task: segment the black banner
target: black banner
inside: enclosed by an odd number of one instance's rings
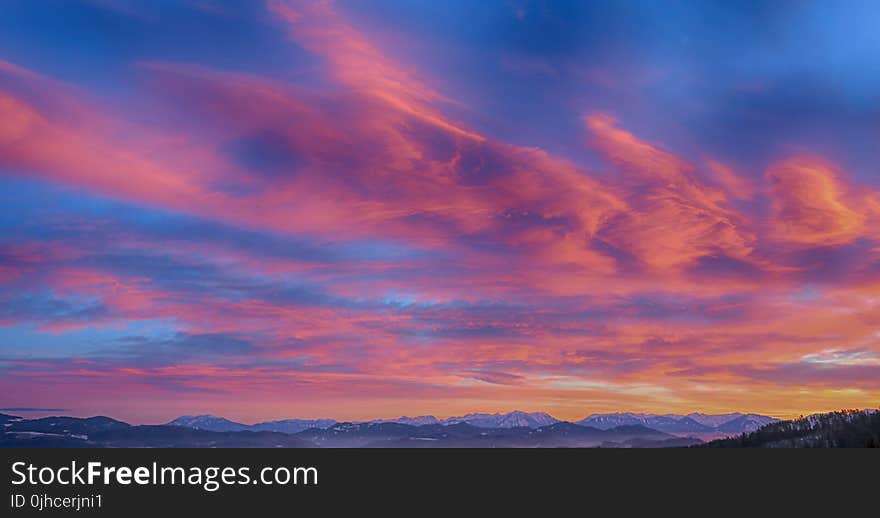
[[[861,505],[877,496],[880,450],[633,450],[573,449],[542,450],[434,449],[100,449],[0,449],[5,497],[3,516],[43,516],[61,514],[112,516],[254,515],[291,516],[302,512],[338,515],[342,510],[415,515],[443,511],[471,517],[477,509],[520,512],[528,507],[545,511],[567,509],[583,512],[602,509],[657,511],[678,508],[683,512],[697,510],[696,501],[713,507],[703,509],[703,516],[736,510],[764,516],[770,504],[789,512],[800,508],[814,512],[822,507],[838,515],[846,506]]]

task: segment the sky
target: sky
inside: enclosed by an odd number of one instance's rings
[[[589,1],[494,0],[406,1],[42,1],[8,0],[0,8],[0,406],[82,416],[102,414],[138,423],[162,422],[183,414],[213,413],[246,422],[295,417],[349,419],[524,410],[575,420],[596,412],[757,412],[780,417],[880,404],[880,90],[880,3],[866,1]]]

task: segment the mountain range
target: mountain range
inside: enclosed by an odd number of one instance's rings
[[[767,424],[778,421],[776,418],[755,414],[732,413],[712,415],[699,413],[693,413],[685,415],[669,414],[611,413],[613,414],[595,414],[576,422],[582,425],[605,429],[623,425],[641,425],[664,432],[679,435],[708,434],[725,434],[730,435],[754,431]]]
[[[536,425],[536,421],[519,416],[495,416],[505,427],[488,427],[492,420],[485,415],[468,417],[483,427],[462,421],[416,425],[393,422],[334,423],[326,427],[311,427],[295,433],[260,430],[266,423],[247,425],[212,416],[192,416],[174,420],[188,425],[132,425],[103,416],[89,418],[55,417],[28,419],[0,414],[3,432],[0,436],[0,447],[283,447],[294,448],[327,447],[348,448],[359,447],[412,448],[433,447],[488,448],[587,447],[608,447],[619,448],[688,446],[701,443],[700,439],[679,437],[639,425],[625,425],[602,430],[597,428],[559,421],[534,427],[516,425],[519,418]],[[272,425],[277,426],[291,425],[287,419]],[[201,426],[215,426],[218,430],[206,430]],[[297,420],[292,426],[299,427],[303,423]]]
[[[133,425],[104,416],[81,418],[60,416],[29,419],[0,413],[0,447],[234,447],[274,447],[297,448],[328,447],[375,447],[398,448],[446,447],[511,448],[571,447],[635,448],[700,446],[729,448],[764,447],[880,447],[880,409],[831,412],[783,421],[755,414],[639,414],[631,413],[595,414],[576,422],[560,421],[545,413],[471,414],[441,420],[431,416],[406,417],[360,422],[337,422],[327,419],[292,419],[247,425],[216,416],[183,416],[163,425]],[[725,433],[726,437],[706,443],[698,436]]]
[[[232,421],[225,418],[209,415],[195,415],[193,416],[181,416],[171,421],[166,425],[186,427],[194,429],[218,432],[263,431],[276,432],[292,434],[311,428],[325,429],[335,424],[336,420],[326,419],[290,419],[264,422],[248,425]]]
[[[697,445],[707,440],[755,430],[776,420],[766,416],[738,413],[718,415],[696,414],[643,414],[629,413],[595,414],[576,422],[561,421],[546,413],[514,411],[509,413],[473,413],[441,419],[429,415],[357,422],[340,422],[330,419],[288,419],[246,424],[211,415],[184,415],[162,425],[133,425],[107,417],[74,418],[61,416],[30,419],[0,413],[0,446],[97,447],[598,447],[664,447]]]
[[[613,413],[609,414],[593,414],[575,423],[579,425],[604,430],[624,426],[641,426],[669,434],[682,436],[693,435],[721,436],[753,431],[777,420],[764,415],[735,413],[713,415],[698,413],[692,413],[687,415],[667,414]],[[509,413],[474,413],[442,419],[429,415],[412,417],[404,416],[397,418],[366,421],[360,424],[376,424],[391,423],[415,426],[467,424],[479,428],[524,428],[535,429],[562,422],[547,413],[514,411]],[[248,425],[212,415],[180,416],[166,424],[216,432],[243,431],[271,431],[287,433],[296,433],[312,428],[327,429],[338,423],[330,419],[292,419],[264,422]]]

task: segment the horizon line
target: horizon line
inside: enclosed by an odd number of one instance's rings
[[[442,417],[432,414],[405,414],[394,417],[380,417],[365,419],[343,419],[332,417],[298,417],[264,418],[257,420],[247,419],[241,420],[218,413],[184,413],[160,422],[150,422],[126,419],[118,419],[107,413],[90,414],[80,418],[105,417],[124,422],[145,425],[155,424],[164,425],[183,417],[198,417],[207,416],[225,419],[231,422],[248,426],[264,423],[289,420],[331,420],[337,423],[364,423],[380,421],[393,421],[405,418],[431,417],[440,421],[463,417],[474,414],[483,415],[507,415],[515,413],[532,414],[544,414],[559,422],[569,422],[574,423],[594,416],[609,415],[674,416],[686,417],[693,414],[701,414],[709,416],[714,416],[730,414],[755,415],[781,420],[789,420],[816,414],[847,410],[868,410],[880,407],[852,408],[842,408],[813,412],[805,412],[789,417],[749,411],[708,412],[704,411],[690,411],[686,413],[668,412],[644,412],[630,411],[594,412],[575,419],[560,419],[549,412],[541,411],[534,411],[514,410],[507,412],[468,412],[461,414]],[[4,411],[9,412],[15,411],[24,412],[69,412],[76,414],[85,415],[69,409],[19,407],[0,408],[0,412]],[[61,416],[56,415],[44,417],[79,417],[75,415]]]

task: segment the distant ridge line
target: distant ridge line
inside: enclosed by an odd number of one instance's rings
[[[573,423],[605,430],[621,426],[639,425],[666,433],[679,434],[741,433],[755,430],[778,419],[760,414],[746,413],[707,414],[703,413],[677,414],[658,414],[624,412],[620,413],[592,414]],[[527,412],[515,410],[507,413],[472,413],[440,419],[432,415],[406,416],[358,421],[352,423],[393,423],[417,426],[426,425],[438,425],[445,426],[464,423],[480,428],[512,428],[521,427],[534,429],[560,422],[564,422],[545,412]],[[326,429],[342,421],[331,419],[289,419],[261,422],[249,425],[212,415],[189,415],[176,418],[166,424],[213,431],[242,431],[246,430],[279,431],[286,433],[295,433],[311,428]]]

